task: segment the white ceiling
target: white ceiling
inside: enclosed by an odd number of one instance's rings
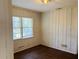
[[[40,1],[42,0],[12,0],[12,4],[15,6],[16,6],[29,9],[41,12],[49,11],[48,10],[57,8],[66,7],[70,6],[77,5],[77,0],[53,0],[49,3],[48,4],[44,4]]]

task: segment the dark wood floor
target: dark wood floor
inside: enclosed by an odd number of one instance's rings
[[[78,59],[77,56],[77,55],[70,54],[65,52],[54,49],[50,48],[40,45],[35,47],[34,47],[30,49],[19,52],[14,54],[14,59]]]

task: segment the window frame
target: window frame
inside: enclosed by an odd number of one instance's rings
[[[33,38],[35,36],[33,35],[34,31],[33,31],[33,18],[32,17],[26,17],[26,16],[12,16],[12,35],[13,35],[13,17],[19,17],[21,21],[20,24],[21,24],[20,31],[21,31],[21,38],[15,39],[13,38],[13,40],[29,39],[29,38]],[[22,18],[30,18],[32,20],[32,27],[31,28],[32,28],[32,36],[28,37],[25,38],[23,37],[23,21],[22,21]],[[26,27],[26,28],[28,28]],[[12,37],[13,37],[13,36]]]

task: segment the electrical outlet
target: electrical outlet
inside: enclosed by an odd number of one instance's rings
[[[67,48],[67,45],[63,44],[60,46]]]

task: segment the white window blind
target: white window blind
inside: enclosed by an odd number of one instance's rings
[[[23,17],[19,17],[13,16],[13,38],[14,40],[19,39],[28,38],[33,37],[33,19],[31,18]]]

